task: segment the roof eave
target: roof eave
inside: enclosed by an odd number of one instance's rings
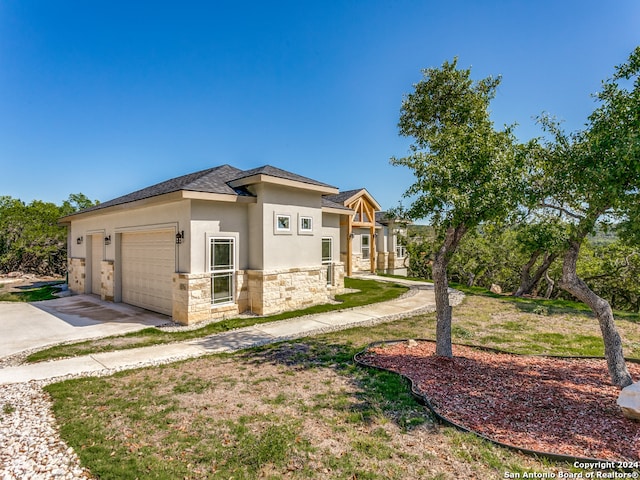
[[[362,188],[356,193],[344,201],[345,206],[346,205],[352,202],[356,199],[364,195],[366,195],[369,200],[377,211],[383,210],[382,209],[382,208],[371,194],[364,188]]]
[[[353,211],[349,209],[345,209],[332,207],[322,207],[322,212],[325,213],[330,213],[348,216],[349,215],[353,214]]]
[[[101,208],[93,209],[84,212],[82,211],[63,217],[58,220],[58,224],[63,225],[69,225],[71,221],[96,215],[106,214],[133,208],[137,208],[189,199],[212,201],[231,203],[256,203],[256,198],[252,196],[204,192],[184,190],[180,190],[158,195],[142,199],[125,202]]]
[[[337,188],[326,185],[321,185],[286,179],[264,174],[257,174],[229,182],[228,185],[234,188],[261,183],[267,183],[282,186],[313,191],[318,192],[324,195],[336,194],[340,191]]]

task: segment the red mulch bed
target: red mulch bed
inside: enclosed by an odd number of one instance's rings
[[[497,353],[461,346],[453,346],[454,359],[435,357],[435,343],[420,340],[414,347],[405,342],[373,347],[359,357],[363,363],[397,372],[411,379],[417,391],[427,398],[436,412],[451,421],[496,441],[524,449],[547,453],[615,461],[640,461],[640,423],[624,417],[616,403],[620,390],[610,384],[605,360],[563,359]],[[640,377],[640,364],[628,364],[629,371],[636,380]]]

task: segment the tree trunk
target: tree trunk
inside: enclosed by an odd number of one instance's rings
[[[522,268],[520,278],[520,284],[517,290],[513,294],[513,296],[520,297],[526,293],[526,290],[531,288],[531,280],[530,271],[540,254],[541,252],[537,251],[532,253],[529,260]]]
[[[542,264],[537,268],[533,276],[530,275],[530,271],[539,256],[540,252],[535,252],[525,266],[523,266],[521,277],[521,282],[519,287],[513,296],[520,297],[526,294],[530,294],[546,273],[553,262],[557,258],[558,254],[554,253],[553,254],[545,253]]]
[[[437,322],[436,327],[436,356],[452,357],[451,323],[452,321],[452,308],[449,303],[449,298],[447,272],[447,266],[461,239],[466,232],[467,228],[463,225],[455,227],[450,227],[447,229],[444,241],[440,248],[436,254],[432,267],[432,275],[434,283]]]
[[[623,388],[633,383],[631,376],[627,368],[623,354],[621,338],[616,328],[611,307],[607,301],[594,293],[576,273],[576,267],[580,248],[583,238],[571,240],[570,245],[564,256],[562,278],[560,282],[560,287],[570,293],[589,306],[598,319],[604,342],[605,355],[611,380],[614,385]]]
[[[554,280],[549,276],[548,271],[545,271],[545,279],[547,283],[547,290],[546,290],[544,298],[546,299],[550,299],[553,292],[554,287],[555,283]]]
[[[473,287],[475,282],[475,277],[476,277],[475,273],[470,273],[468,274],[467,287]]]

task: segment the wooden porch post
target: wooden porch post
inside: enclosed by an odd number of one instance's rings
[[[348,216],[347,231],[347,244],[346,273],[347,277],[352,275],[352,233],[353,229],[352,222],[352,216],[350,215]]]
[[[370,272],[375,274],[376,268],[376,249],[375,244],[376,246],[375,229],[375,224],[370,227],[370,243],[371,241],[370,250]]]

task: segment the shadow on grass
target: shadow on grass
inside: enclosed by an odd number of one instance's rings
[[[303,342],[287,342],[254,348],[239,355],[247,363],[257,365],[267,363],[286,366],[295,369],[331,368],[348,379],[357,387],[357,403],[345,405],[349,419],[354,423],[370,423],[374,418],[382,416],[394,422],[405,432],[422,425],[431,426],[435,423],[434,417],[411,393],[410,382],[405,378],[393,373],[371,368],[358,366],[352,358],[362,349],[349,344],[329,343],[320,339],[307,339]]]

